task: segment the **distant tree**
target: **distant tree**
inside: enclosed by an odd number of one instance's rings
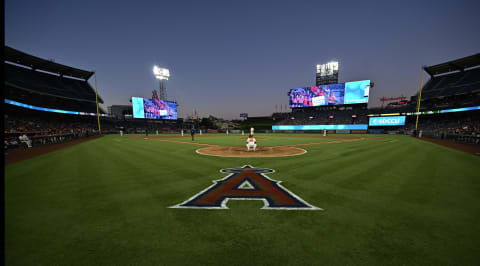
[[[214,121],[210,120],[212,119],[206,118],[202,118],[200,122],[200,126],[203,128],[208,129],[218,129],[214,122]]]

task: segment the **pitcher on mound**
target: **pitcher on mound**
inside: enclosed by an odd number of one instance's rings
[[[256,149],[257,143],[256,145],[256,140],[251,133],[247,139],[246,143],[247,149],[248,151],[252,150],[255,151]]]

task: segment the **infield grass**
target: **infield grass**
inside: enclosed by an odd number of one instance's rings
[[[381,135],[382,139],[304,146],[308,153],[300,156],[273,158],[226,158],[205,156],[194,153],[200,146],[160,141],[130,138],[111,135],[96,139],[35,158],[5,166],[5,261],[7,265],[478,265],[480,258],[480,158],[472,155],[406,136]],[[282,181],[282,185],[311,204],[325,211],[298,211],[261,210],[262,201],[228,201],[229,210],[200,210],[167,208],[186,200],[225,176],[219,169],[238,167],[246,164],[276,170],[268,177]],[[330,141],[335,140],[312,135],[275,136],[257,134],[259,145],[271,146]],[[244,145],[246,136],[236,135],[225,136],[205,135],[198,138],[194,142],[221,145]],[[185,137],[170,140],[191,141],[190,135]]]

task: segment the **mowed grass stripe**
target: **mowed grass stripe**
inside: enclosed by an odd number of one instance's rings
[[[308,191],[307,193],[312,194],[314,201],[319,205],[325,204],[328,210],[328,200],[333,200],[334,204],[344,204],[349,201],[358,201],[364,198],[369,199],[375,199],[379,194],[383,197],[387,196],[380,191],[371,191],[370,184],[374,182],[377,178],[385,178],[377,175],[365,175],[366,172],[361,170],[366,168],[369,172],[379,164],[386,163],[380,159],[372,165],[369,161],[373,156],[369,154],[358,155],[348,156],[348,160],[341,160],[347,166],[339,165],[338,163],[332,164],[340,159],[333,158],[333,160],[314,162],[310,164],[308,162],[297,172],[306,173],[313,173],[307,180],[299,173],[294,174],[296,180],[292,180],[291,187],[298,191]],[[373,146],[369,153],[373,153],[376,149]],[[327,198],[327,203],[324,198],[317,196],[320,195]],[[346,143],[341,146],[348,146],[350,145]],[[354,145],[367,145],[365,143]],[[337,147],[340,151],[342,147]],[[311,180],[311,176],[316,177]],[[312,186],[312,184],[317,184],[317,186]]]
[[[170,143],[105,136],[93,145],[80,145],[35,159],[6,166],[6,261],[8,265],[57,264],[80,265],[104,264],[111,265],[220,265],[245,263],[246,257],[251,265],[397,265],[448,264],[475,265],[478,260],[478,247],[479,181],[475,174],[480,171],[477,157],[465,155],[434,145],[425,145],[410,137],[385,135],[385,139],[307,146],[308,154],[286,158],[217,158],[195,154],[196,145]],[[211,180],[224,178],[219,169],[246,165],[276,169],[276,173],[268,175],[312,204],[325,208],[325,212],[288,212],[259,210],[263,202],[229,201],[230,210],[191,210],[166,208],[190,197],[212,184]],[[422,166],[426,169],[422,181],[409,177]],[[433,187],[424,195],[419,195],[430,181]],[[292,144],[291,138],[285,137],[282,145]],[[378,164],[382,161],[392,166],[388,169]],[[452,174],[460,177],[448,179]]]
[[[110,149],[103,149],[101,156],[105,156],[100,159],[98,152],[88,152],[82,156],[83,161],[78,158],[73,157],[72,159],[81,165],[89,165],[96,173],[90,177],[95,183],[94,190],[99,192],[92,195],[92,187],[87,188],[89,193],[85,195],[81,193],[77,197],[73,197],[77,203],[90,202],[96,207],[98,211],[89,209],[88,214],[84,212],[82,208],[73,208],[69,205],[69,209],[75,214],[80,214],[72,217],[63,213],[57,209],[62,206],[55,206],[55,212],[50,213],[45,209],[37,211],[41,213],[47,213],[54,220],[61,223],[62,219],[70,221],[76,221],[76,225],[82,230],[77,231],[77,236],[75,236],[75,228],[69,228],[71,233],[61,228],[56,228],[56,231],[49,231],[42,235],[46,238],[56,236],[55,232],[65,235],[72,235],[73,240],[61,243],[68,247],[70,242],[75,244],[75,237],[79,238],[83,244],[87,243],[93,250],[77,250],[77,253],[88,255],[92,260],[92,251],[100,249],[99,244],[106,241],[102,238],[106,234],[111,234],[115,229],[124,227],[124,223],[125,217],[132,217],[125,214],[131,213],[127,206],[118,203],[118,198],[110,196],[118,183],[118,176],[107,179],[106,182],[102,182],[106,172],[111,171],[104,159],[105,157],[115,160],[115,154],[109,154]],[[68,195],[57,194],[58,198],[62,201],[68,201]],[[104,254],[100,253],[95,258],[101,261]],[[61,246],[50,246],[51,250],[61,249]],[[89,178],[82,180],[82,184],[89,183]],[[88,177],[89,173],[83,169],[83,173]],[[38,223],[37,226],[44,227],[43,223]],[[41,199],[41,203],[45,204],[45,199]],[[87,228],[89,233],[82,233]],[[114,167],[126,166],[116,164]],[[157,207],[162,209],[157,202]],[[100,146],[96,148],[107,148]],[[153,212],[150,209],[146,212]],[[108,187],[103,185],[108,183]],[[98,198],[94,197],[97,193]],[[35,221],[34,218],[29,221]],[[87,220],[83,221],[82,217]],[[59,214],[54,216],[51,214]],[[115,220],[108,219],[110,217]]]

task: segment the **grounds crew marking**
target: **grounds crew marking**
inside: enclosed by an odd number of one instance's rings
[[[264,202],[264,206],[260,209],[275,210],[324,210],[308,203],[281,185],[281,181],[277,181],[269,178],[266,174],[276,172],[272,169],[264,168],[255,168],[249,165],[246,165],[240,168],[231,168],[221,169],[220,172],[230,174],[223,179],[214,181],[214,184],[185,201],[177,205],[171,206],[170,208],[207,209],[228,209],[227,204],[229,200],[260,200]]]

